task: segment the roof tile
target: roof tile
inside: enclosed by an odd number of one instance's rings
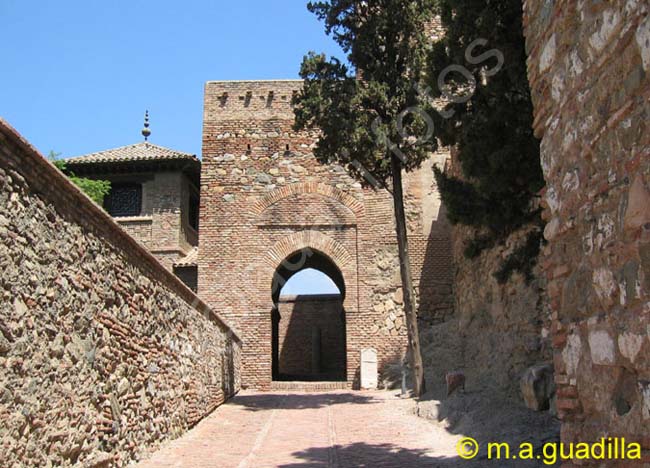
[[[198,247],[193,247],[191,251],[183,258],[174,263],[174,267],[186,267],[197,266],[198,262]]]
[[[121,147],[79,156],[68,159],[65,162],[72,165],[79,164],[104,163],[137,161],[162,160],[168,160],[189,159],[198,161],[198,158],[194,155],[170,149],[147,142],[142,142],[135,144]]]

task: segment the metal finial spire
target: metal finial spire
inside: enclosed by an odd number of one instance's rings
[[[144,137],[145,141],[147,141],[149,136],[151,135],[151,131],[149,129],[149,117],[148,110],[145,112],[144,127],[141,133]]]

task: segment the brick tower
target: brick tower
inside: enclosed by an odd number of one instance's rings
[[[342,377],[348,387],[359,386],[360,353],[363,348],[377,349],[380,372],[388,362],[400,360],[407,346],[391,199],[387,191],[364,188],[337,165],[323,165],[317,162],[312,153],[317,134],[291,130],[294,119],[291,98],[303,86],[300,81],[207,82],[205,89],[200,223],[199,294],[235,325],[243,339],[243,385],[260,389],[270,389],[276,373],[279,345],[275,317],[278,313],[279,286],[301,268],[314,268],[330,276],[341,292],[342,317],[344,321],[345,362]],[[438,285],[419,302],[428,309],[420,312],[421,317],[443,315],[451,308],[448,295],[450,280],[448,235],[438,217],[439,200],[434,189],[430,165],[407,176],[409,231],[416,285],[426,277],[427,287]],[[294,328],[300,328],[300,320],[295,320]]]

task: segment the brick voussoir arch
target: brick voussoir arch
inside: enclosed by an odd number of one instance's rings
[[[278,188],[274,190],[253,204],[251,210],[254,216],[260,216],[267,208],[279,201],[290,196],[298,194],[319,194],[325,197],[331,198],[341,203],[352,211],[358,219],[363,215],[364,210],[363,203],[351,195],[331,185],[321,183],[315,181],[293,184]]]
[[[340,243],[320,232],[311,230],[304,230],[290,235],[277,242],[267,253],[265,260],[268,266],[274,269],[284,260],[292,254],[302,249],[314,249],[326,255],[341,269],[354,264],[354,259],[350,253]]]

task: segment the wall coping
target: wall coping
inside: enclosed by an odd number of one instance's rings
[[[206,84],[223,83],[231,83],[235,84],[240,83],[299,83],[305,81],[301,79],[261,79],[257,80],[253,79],[251,80],[210,80],[206,81]]]
[[[342,301],[342,294],[300,294],[298,295],[281,295],[278,300],[279,303],[309,302],[334,301]]]
[[[144,216],[128,216],[116,217],[112,217],[118,224],[121,223],[133,222],[150,223],[153,221],[153,217],[150,215],[146,215]]]
[[[142,261],[144,265],[135,265],[140,269],[148,269],[152,276],[175,293],[189,305],[207,318],[214,320],[227,329],[237,341],[242,342],[239,334],[234,328],[190,289],[177,277],[163,266],[146,248],[141,245],[118,224],[114,219],[92,200],[66,176],[48,160],[15,129],[5,120],[0,117],[0,139],[6,139],[18,147],[23,152],[19,157],[30,159],[35,168],[53,179],[56,184],[47,184],[34,172],[26,173],[16,168],[12,168],[28,181],[30,186],[36,186],[39,192],[49,196],[48,200],[55,206],[60,205],[65,202],[57,192],[65,192],[77,202],[73,204],[68,203],[66,209],[77,213],[79,217],[83,217],[86,221],[80,225],[86,229],[90,228],[119,250],[135,259]]]

